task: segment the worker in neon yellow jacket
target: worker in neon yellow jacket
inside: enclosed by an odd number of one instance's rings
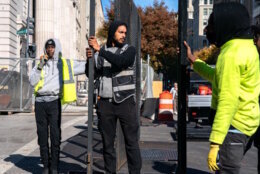
[[[210,150],[208,156],[208,166],[211,171],[218,171],[222,174],[238,174],[240,169],[240,164],[244,154],[246,145],[251,136],[255,133],[259,125],[260,120],[258,99],[260,87],[259,55],[253,41],[253,36],[250,29],[250,22],[248,13],[245,7],[238,3],[221,3],[215,5],[209,19],[208,24],[205,30],[208,41],[220,48],[220,53],[215,68],[212,68],[192,54],[189,46],[185,41],[184,44],[187,49],[187,56],[189,60],[193,65],[194,70],[212,83],[212,99],[211,108],[216,111],[209,140],[210,142]],[[219,164],[217,164],[217,158],[219,155]]]

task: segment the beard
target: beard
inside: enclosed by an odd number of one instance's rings
[[[115,47],[122,48],[125,44],[125,42],[121,43],[114,39],[113,40],[113,41],[115,45]]]

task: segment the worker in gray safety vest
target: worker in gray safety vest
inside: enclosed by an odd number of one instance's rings
[[[119,21],[113,21],[109,28],[107,42],[103,47],[100,47],[95,37],[91,36],[88,41],[90,46],[94,49],[95,53],[94,57],[95,67],[94,77],[100,81],[98,94],[100,98],[97,103],[98,127],[101,133],[103,145],[103,150],[104,162],[106,174],[112,174],[116,173],[116,156],[114,146],[114,142],[116,134],[116,130],[117,120],[119,120],[124,135],[126,152],[128,165],[129,174],[140,174],[142,163],[138,141],[138,136],[139,124],[136,112],[136,76],[135,65],[136,51],[134,47],[125,44],[127,29],[126,23]],[[88,58],[93,57],[91,49],[87,49],[86,52]]]

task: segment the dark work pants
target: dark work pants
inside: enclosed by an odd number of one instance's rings
[[[259,126],[256,132],[250,139],[247,145],[246,152],[251,148],[252,144],[254,144],[254,145],[258,150],[258,164],[257,169],[258,167],[258,173],[260,174],[260,128]]]
[[[127,158],[128,165],[128,169],[130,174],[140,174],[142,163],[139,146],[138,139],[138,135],[139,125],[136,113],[135,105],[136,106],[134,99],[132,97],[119,104],[114,103],[107,100],[101,99],[98,102],[97,114],[99,119],[99,129],[101,133],[103,145],[103,152],[105,167],[106,174],[116,173],[116,155],[114,146],[114,142],[116,134],[116,130],[117,120],[119,120],[121,125],[125,141],[125,146]]]
[[[245,149],[246,151],[246,146],[250,137],[247,136],[243,134],[235,133],[231,133],[229,132],[226,137],[223,143],[220,147],[219,156],[220,169],[219,174],[239,174],[239,172],[241,164],[242,159],[244,155]]]
[[[40,153],[42,162],[45,168],[46,167],[47,167],[58,170],[59,158],[60,149],[61,137],[61,103],[59,99],[51,102],[35,102],[35,111],[37,128],[38,142],[38,143],[40,147]],[[51,157],[49,154],[49,145],[48,141],[49,129],[50,128],[51,150]]]

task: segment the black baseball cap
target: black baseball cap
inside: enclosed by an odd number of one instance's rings
[[[45,45],[45,48],[46,50],[49,45],[53,45],[55,48],[56,44],[55,46],[55,41],[53,39],[49,39],[49,41],[48,39]]]

